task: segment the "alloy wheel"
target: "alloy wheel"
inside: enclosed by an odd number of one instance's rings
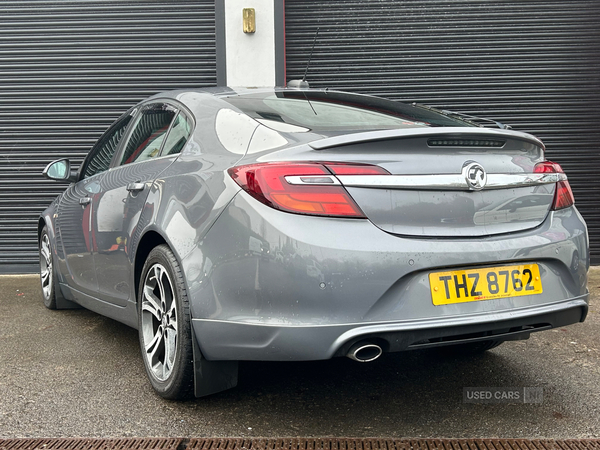
[[[40,251],[40,274],[42,290],[44,298],[48,302],[50,299],[52,294],[53,280],[53,270],[51,249],[48,235],[44,233],[41,240]]]
[[[178,318],[174,287],[167,271],[163,265],[157,263],[151,266],[146,275],[143,286],[143,294],[141,308],[141,323],[143,343],[143,351],[148,367],[155,378],[161,381],[167,380],[173,371],[177,350]]]

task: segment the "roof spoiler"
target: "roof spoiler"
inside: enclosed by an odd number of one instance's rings
[[[426,137],[463,138],[467,136],[492,136],[518,139],[535,145],[545,149],[545,147],[541,140],[529,134],[511,130],[498,130],[486,128],[466,127],[438,127],[434,128],[416,128],[370,131],[350,134],[331,137],[315,141],[308,144],[312,149],[321,150],[329,148],[366,142],[373,142],[401,138]]]

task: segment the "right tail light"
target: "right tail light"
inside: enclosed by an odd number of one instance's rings
[[[560,165],[550,161],[545,161],[537,164],[534,168],[534,173],[558,173],[564,175],[556,185],[556,190],[552,207],[552,210],[558,210],[570,207],[574,204],[574,197],[569,183]]]

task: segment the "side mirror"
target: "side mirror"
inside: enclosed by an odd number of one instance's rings
[[[64,181],[75,181],[76,174],[71,174],[70,163],[68,159],[61,159],[52,162],[48,164],[42,173],[46,178],[55,180]]]

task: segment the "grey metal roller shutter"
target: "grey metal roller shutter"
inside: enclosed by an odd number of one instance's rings
[[[577,206],[588,223],[593,261],[600,264],[600,127],[598,123],[600,98],[600,2],[593,0],[582,1],[534,0],[521,1],[503,0],[386,0],[352,1],[286,0],[286,43],[287,79],[302,78],[317,26],[320,30],[307,78],[312,87],[327,87],[372,94],[409,102],[419,102],[442,108],[499,120],[518,130],[530,132],[543,139],[547,146],[547,158],[560,163],[567,172],[576,197]]]
[[[29,0],[10,1],[0,0],[0,148],[0,273],[29,271],[37,269],[37,220],[40,213],[66,185],[42,179],[41,171],[48,162],[63,156],[68,157],[78,165],[93,143],[120,114],[140,100],[159,91],[178,88],[216,85],[215,17],[214,0],[140,0],[136,1],[106,0],[49,1]]]

